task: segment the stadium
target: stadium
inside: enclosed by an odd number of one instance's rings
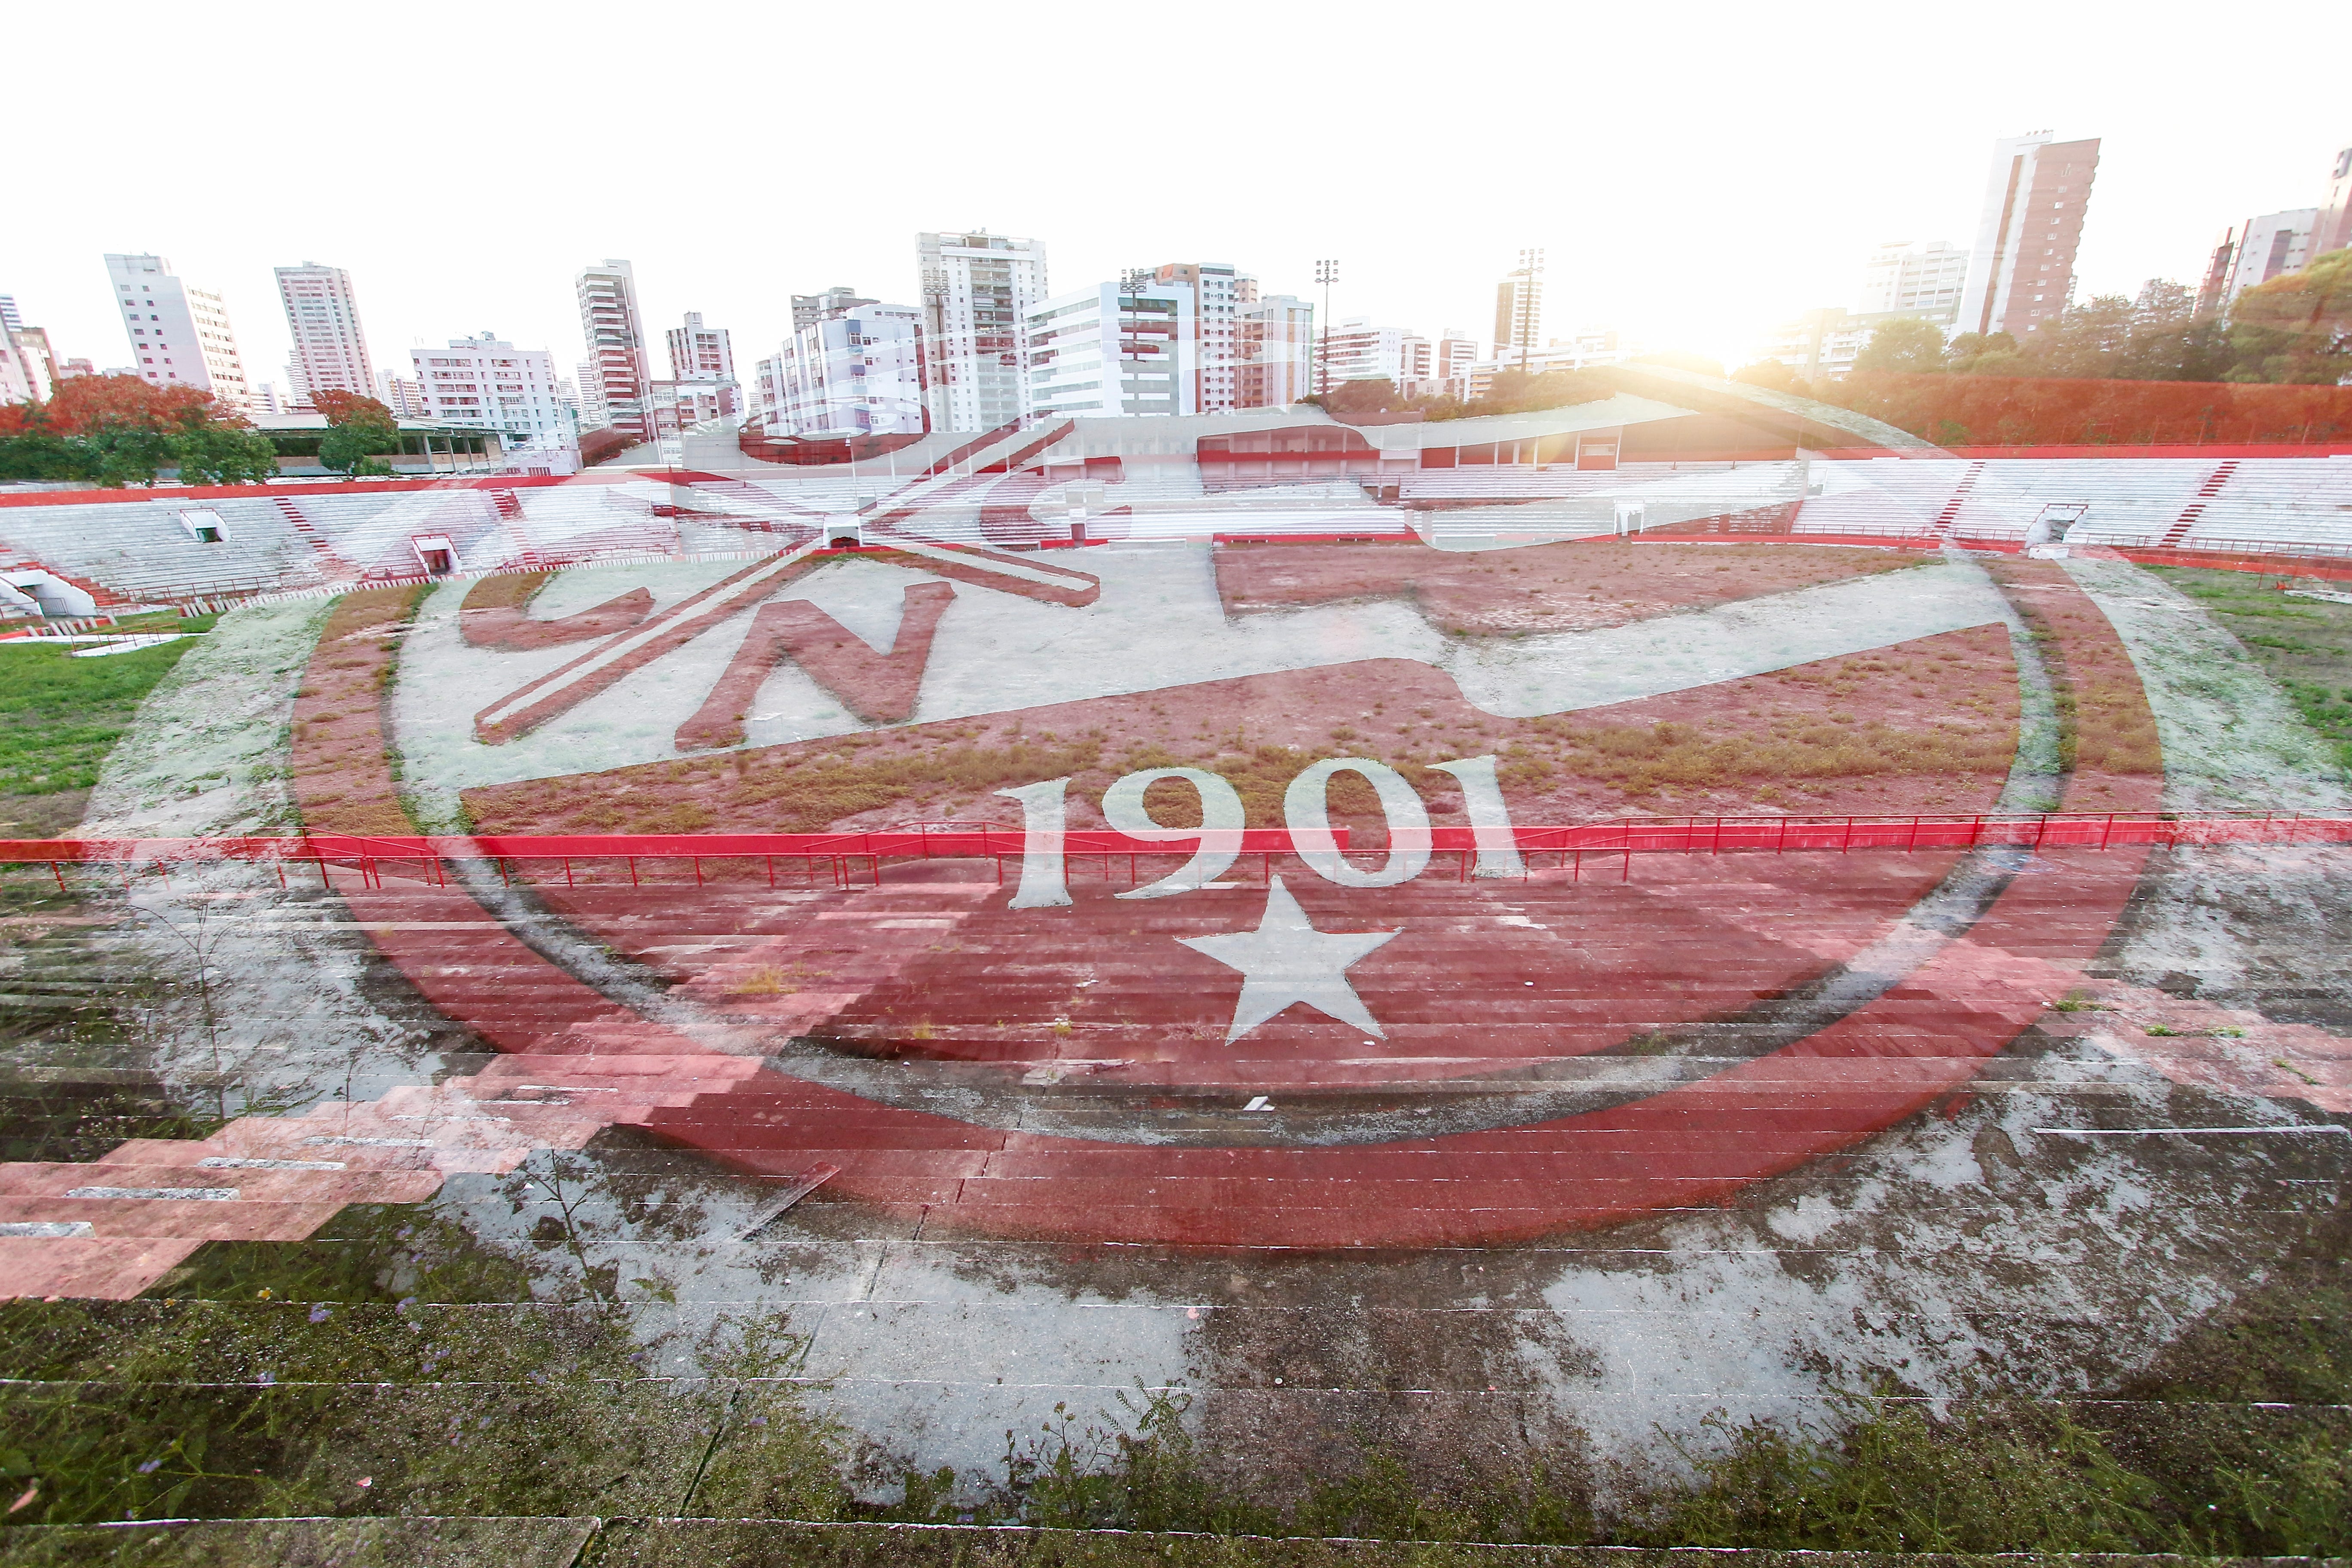
[[[1,495],[0,657],[174,658],[97,773],[79,818],[8,839],[16,1149],[0,1173],[0,1279],[62,1383],[87,1313],[127,1313],[223,1385],[348,1382],[344,1331],[437,1374],[405,1407],[344,1410],[318,1473],[441,1513],[765,1514],[812,1409],[846,1433],[866,1503],[985,1521],[989,1477],[1138,1454],[1177,1419],[1212,1476],[1286,1499],[1383,1457],[1457,1500],[1504,1477],[1584,1519],[1667,1472],[1687,1434],[2021,1407],[2153,1474],[2210,1450],[2206,1411],[2235,1400],[2274,1459],[2341,1447],[2342,1406],[2209,1377],[2230,1346],[2291,1339],[2311,1290],[2338,1289],[2352,1005],[2343,975],[2352,443],[1945,448],[1853,411],[1652,364],[1595,369],[1603,395],[1530,414],[1348,423],[1312,405],[1193,418],[1052,419],[813,455],[710,427],[576,473]],[[592,1426],[617,1479],[585,1503],[507,1458],[459,1486],[411,1451],[553,1410],[555,1364],[605,1381]],[[730,1327],[766,1312],[791,1342],[764,1362]],[[515,1315],[512,1341],[455,1327],[485,1302]]]

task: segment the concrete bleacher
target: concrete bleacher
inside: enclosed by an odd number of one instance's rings
[[[1819,536],[1918,537],[2011,545],[2023,542],[2048,508],[2083,509],[2065,534],[2072,542],[2137,548],[2352,551],[2352,458],[1971,458],[1958,456],[1623,465],[1611,471],[1506,464],[1309,479],[1209,493],[1191,460],[1156,451],[1124,464],[1118,478],[1067,478],[1030,467],[983,472],[1024,449],[1016,431],[939,474],[895,477],[875,465],[709,473],[603,469],[563,483],[262,488],[227,496],[27,496],[0,500],[0,559],[53,572],[105,604],[146,603],[412,577],[427,570],[421,541],[446,541],[449,570],[468,574],[616,557],[765,551],[802,542],[835,521],[860,523],[876,542],[893,533],[976,546],[1064,542],[1081,522],[1087,539],[1199,539],[1219,534],[1419,535],[1433,542],[1612,533],[1635,506],[1641,532],[1729,525]]]

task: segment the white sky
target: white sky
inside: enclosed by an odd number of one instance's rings
[[[604,256],[633,259],[660,375],[659,331],[688,309],[731,331],[742,374],[789,326],[789,295],[839,284],[911,302],[916,231],[976,226],[1046,240],[1056,291],[1161,260],[1231,260],[1276,290],[1311,295],[1315,258],[1341,258],[1332,311],[1423,331],[1491,331],[1494,284],[1525,244],[1548,247],[1547,332],[1598,322],[1736,361],[1752,331],[1812,305],[1851,303],[1865,252],[1882,239],[1970,239],[1994,138],[2034,129],[2105,139],[2080,259],[2079,293],[2131,290],[2150,275],[2195,279],[2216,230],[2252,214],[2315,203],[2335,150],[2352,142],[2352,100],[2326,89],[2323,58],[2297,44],[2340,30],[2339,3],[2283,0],[2243,26],[2198,9],[2072,4],[1522,5],[1126,6],[1038,4],[491,5],[421,11],[268,3],[27,6],[1,40],[16,133],[0,250],[0,287],[67,356],[130,362],[100,258],[108,250],[162,252],[190,282],[225,291],[251,378],[283,383],[287,337],[270,268],[311,259],[350,269],[377,365],[404,369],[409,347],[488,329],[571,365],[581,354],[572,273]]]

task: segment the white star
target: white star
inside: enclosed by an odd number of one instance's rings
[[[1395,931],[1344,934],[1318,932],[1279,878],[1271,879],[1266,910],[1255,931],[1177,940],[1244,974],[1244,979],[1226,1041],[1228,1045],[1296,1002],[1302,1003],[1382,1038],[1385,1034],[1344,975],[1346,969],[1400,933]]]

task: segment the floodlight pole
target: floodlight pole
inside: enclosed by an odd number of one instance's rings
[[[1316,266],[1316,280],[1324,289],[1324,313],[1320,326],[1316,394],[1319,397],[1328,395],[1328,340],[1331,328],[1330,316],[1330,288],[1337,279],[1339,263],[1336,258],[1318,259]]]
[[[1522,290],[1519,300],[1520,320],[1517,330],[1521,352],[1521,369],[1523,375],[1528,374],[1531,361],[1532,339],[1535,324],[1531,297],[1537,278],[1540,277],[1544,265],[1544,250],[1540,247],[1523,247],[1519,253]]]

